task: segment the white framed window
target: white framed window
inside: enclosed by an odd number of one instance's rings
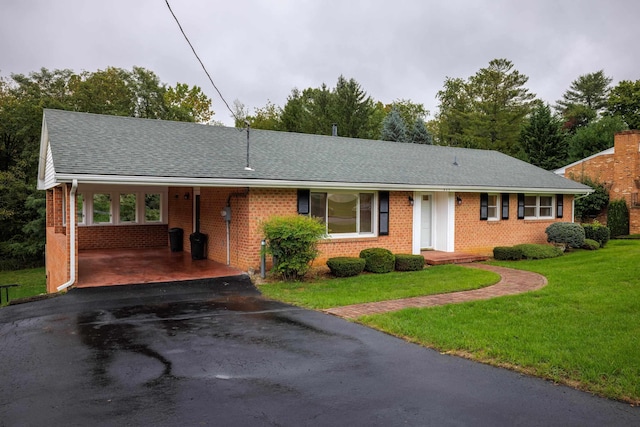
[[[92,224],[108,224],[112,223],[112,209],[113,211],[112,197],[111,193],[94,193],[92,199]]]
[[[488,194],[487,217],[488,220],[499,220],[499,202],[500,198],[498,194]]]
[[[160,189],[152,187],[128,187],[122,186],[105,189],[105,186],[85,185],[77,195],[77,212],[78,224],[89,226],[149,224],[165,224],[168,212],[166,189]]]
[[[137,195],[134,193],[120,193],[119,198],[119,219],[118,217],[120,223],[133,223],[137,222]]]
[[[553,218],[554,195],[525,195],[524,200],[524,213],[525,219],[549,219]]]
[[[77,224],[82,225],[86,224],[85,223],[85,210],[84,195],[81,193],[76,193],[76,208]]]
[[[145,193],[144,198],[144,214],[145,222],[150,223],[157,222],[155,223],[162,222],[162,193]]]
[[[360,192],[338,191],[333,192],[311,191],[310,196],[310,216],[318,218],[325,224],[327,234],[334,237],[354,237],[366,235],[371,236],[375,235],[375,206],[376,198],[374,192]]]

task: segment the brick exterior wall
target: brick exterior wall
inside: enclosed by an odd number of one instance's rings
[[[193,230],[193,188],[177,187],[169,187],[168,192],[168,229],[173,228],[182,228],[184,232],[183,235],[183,247],[186,251],[190,250],[189,241],[189,236]],[[188,200],[184,200],[184,194],[188,192],[190,196]]]
[[[46,285],[48,293],[57,292],[56,288],[69,280],[70,276],[70,258],[71,242],[64,223],[68,224],[69,218],[69,213],[70,185],[62,185],[46,191],[46,210],[47,214],[46,223],[46,246],[45,250],[46,264]],[[63,200],[67,201],[66,211],[67,218],[63,220]],[[77,278],[77,263],[75,270]],[[66,198],[62,195],[66,191]],[[77,244],[76,249],[75,256],[77,256]]]
[[[79,250],[97,249],[138,248],[148,248],[168,246],[168,228],[166,224],[159,224],[155,225],[121,225],[99,226],[79,226],[77,229]]]
[[[571,222],[573,216],[571,211],[573,196],[564,194],[563,203],[563,218],[558,218],[546,220],[531,220],[517,219],[517,194],[509,194],[509,220],[494,220],[490,221],[480,220],[480,193],[459,193],[455,195],[462,199],[462,204],[456,206],[455,219],[455,251],[460,251],[490,256],[495,246],[510,246],[523,243],[535,243],[540,244],[547,243],[545,229],[554,222]]]
[[[633,197],[638,200],[640,189],[640,130],[631,130],[615,134],[614,154],[597,156],[566,169],[565,177],[578,181],[587,176],[593,180],[603,183],[609,188],[610,200],[624,199],[629,209],[630,219],[630,234],[640,234],[640,206],[633,206]],[[606,211],[596,220],[606,224]]]

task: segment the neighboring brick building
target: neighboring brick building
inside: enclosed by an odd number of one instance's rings
[[[592,180],[604,184],[609,190],[610,200],[624,199],[629,209],[630,219],[630,234],[640,234],[640,200],[638,196],[640,189],[640,130],[630,130],[617,133],[614,138],[614,147],[608,149],[556,170],[557,174],[579,182],[588,177]],[[606,225],[606,209],[597,219]]]
[[[572,221],[573,195],[590,193],[590,188],[495,151],[468,149],[255,130],[251,130],[249,147],[245,130],[221,127],[50,110],[45,110],[41,143],[38,187],[47,191],[47,274],[49,292],[74,285],[79,251],[91,249],[168,247],[168,230],[175,227],[184,229],[184,249],[189,250],[189,234],[197,228],[208,236],[207,258],[247,270],[260,264],[261,223],[273,215],[300,214],[322,218],[330,238],[321,242],[318,263],[334,256],[356,256],[363,248],[384,247],[396,253],[419,253],[423,249],[490,254],[494,246],[546,242],[545,228],[555,221]],[[230,212],[230,222],[221,213]]]

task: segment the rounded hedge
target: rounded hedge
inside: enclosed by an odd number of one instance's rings
[[[554,246],[541,244],[520,244],[513,247],[521,250],[524,258],[527,259],[541,259],[552,258],[557,257],[563,255],[563,251],[559,248]]]
[[[575,223],[563,222],[557,222],[550,225],[545,231],[548,237],[547,241],[551,243],[565,245],[572,248],[580,248],[584,242],[585,236],[585,229],[580,225]]]
[[[395,254],[395,270],[400,271],[419,271],[423,269],[425,264],[425,260],[422,255],[404,254]]]
[[[604,247],[610,239],[611,234],[609,228],[597,222],[590,224],[582,224],[585,231],[585,238],[593,240],[599,243],[600,247]]]
[[[370,249],[365,249],[360,252],[359,257],[365,259],[365,265],[364,269],[369,272],[376,273],[385,273],[393,271],[395,266],[395,257],[391,251],[383,248],[368,248]]]
[[[600,248],[601,247],[599,243],[599,242],[596,241],[592,239],[585,239],[585,240],[582,246],[583,249],[592,250],[596,250]]]
[[[520,260],[525,256],[520,248],[512,247],[499,247],[501,246],[493,248],[493,255],[494,259],[499,260]]]
[[[364,269],[365,265],[365,259],[353,257],[335,257],[333,258],[329,258],[326,263],[331,271],[332,275],[339,277],[347,277],[356,276],[361,273]]]

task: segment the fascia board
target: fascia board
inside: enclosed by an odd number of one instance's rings
[[[79,183],[90,184],[119,185],[179,186],[222,187],[289,188],[334,189],[379,190],[414,191],[465,192],[469,193],[486,192],[530,193],[545,194],[591,194],[592,189],[585,190],[565,188],[546,188],[530,187],[526,188],[514,187],[501,187],[461,186],[453,187],[438,185],[419,185],[375,183],[332,182],[314,181],[300,181],[249,179],[208,178],[159,177],[117,176],[78,174],[58,174],[55,182],[72,182],[73,179],[77,179]]]

